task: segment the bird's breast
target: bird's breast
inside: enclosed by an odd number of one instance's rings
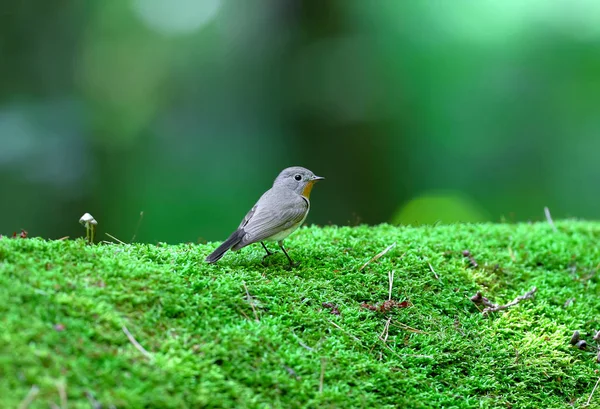
[[[304,222],[306,219],[308,214],[308,210],[307,210],[302,220],[286,229],[283,230],[273,235],[267,239],[265,240],[272,241],[278,241],[282,240],[286,238],[292,233],[298,229]]]

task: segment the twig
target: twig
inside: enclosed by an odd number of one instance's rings
[[[298,375],[294,369],[286,365],[283,365],[284,369],[288,372],[289,375],[297,380],[298,380],[302,379]]]
[[[428,263],[429,267],[431,271],[434,275],[437,280],[439,280],[439,276],[436,273],[433,267],[429,261]]]
[[[390,272],[388,272],[389,286],[389,293],[388,300],[391,300],[392,296],[392,290],[394,281],[394,277],[395,271],[393,270]]]
[[[477,268],[478,266],[478,264],[473,256],[469,250],[464,250],[462,253],[464,257],[468,258],[472,268]]]
[[[494,308],[490,308],[488,312],[493,312],[509,308],[521,302],[521,301],[533,298],[533,297],[537,290],[538,289],[534,286],[531,290],[524,294],[524,295],[516,297],[514,300],[507,304],[498,306]],[[486,311],[484,308],[484,313],[486,313]]]
[[[512,248],[512,247],[509,246],[508,248],[509,254],[510,257],[513,262],[516,262],[516,257],[514,252]]]
[[[413,305],[407,300],[400,302],[392,300],[388,300],[379,305],[373,305],[366,303],[362,303],[359,305],[363,308],[382,313],[388,312],[394,308],[406,308]]]
[[[237,307],[237,309],[246,319],[250,320],[250,317],[239,307]]]
[[[430,333],[422,330],[416,329],[400,322],[399,321],[395,321],[393,324],[400,327],[401,328],[409,331],[410,332],[418,333],[423,334],[428,334]]]
[[[292,334],[298,341],[301,346],[307,350],[311,352],[315,350],[311,347],[305,344],[296,334],[292,332]]]
[[[487,307],[494,307],[498,305],[491,302],[485,297],[484,298],[482,294],[479,290],[475,295],[470,298],[471,301],[477,305],[481,304]]]
[[[532,289],[523,295],[516,298],[512,301],[504,305],[500,305],[492,303],[478,291],[474,296],[470,298],[473,303],[477,304],[481,304],[486,307],[482,312],[483,315],[487,315],[491,312],[496,312],[502,310],[507,309],[521,302],[521,301],[533,298],[534,295],[538,288],[534,287]]]
[[[589,406],[590,403],[596,389],[597,389],[598,385],[600,382],[600,378],[599,378],[596,383],[585,405],[586,407]]]
[[[390,245],[385,249],[381,252],[376,255],[360,267],[359,272],[363,270],[364,270],[365,267],[372,262],[377,260],[380,258],[396,246],[396,242],[394,242],[394,243]]]
[[[61,409],[67,409],[67,397],[65,381],[59,381],[61,382],[57,382],[56,386],[59,394],[61,405]]]
[[[334,322],[330,320],[328,320],[333,326],[339,329],[347,335],[354,339],[356,341],[360,343],[361,342],[360,339],[353,335],[349,333],[342,328],[337,324]]]
[[[579,281],[584,283],[594,277],[595,275],[598,271],[600,267],[600,264],[599,264],[587,275],[576,279]]]
[[[549,224],[552,228],[554,232],[557,232],[557,229],[552,219],[549,208],[548,207],[544,207],[544,212],[547,220]]]
[[[139,216],[138,222],[134,231],[134,233],[130,243],[134,242],[135,239],[141,224],[144,215],[144,211],[141,211],[140,214],[140,218]]]
[[[389,335],[389,328],[392,318],[393,317],[389,317],[384,326],[384,329],[382,333],[379,337],[384,343],[388,341],[387,340]]]
[[[309,351],[313,351],[315,350],[311,347],[302,342],[299,338],[298,341],[300,345],[301,346]]]
[[[112,235],[108,233],[105,232],[105,233],[107,236],[121,244],[125,245],[126,243],[118,239]]]
[[[27,409],[29,406],[34,400],[38,394],[39,392],[39,387],[36,385],[32,385],[28,393],[20,404],[19,403],[18,409]]]
[[[321,369],[320,378],[319,389],[319,393],[322,394],[323,390],[324,380],[324,376],[326,364],[326,358],[322,357],[321,360]]]
[[[102,404],[97,400],[95,398],[92,393],[88,390],[86,390],[85,394],[89,401],[92,408],[93,409],[102,409]]]
[[[153,359],[153,356],[136,340],[124,324],[122,327],[123,331],[126,335],[129,340],[134,346],[137,349],[146,357],[151,360]]]
[[[246,292],[248,302],[249,302],[253,311],[255,318],[256,321],[259,322],[259,318],[254,305],[252,297],[250,295],[247,287],[245,281],[242,281],[243,286]]]

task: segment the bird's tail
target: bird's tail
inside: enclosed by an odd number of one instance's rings
[[[230,237],[226,240],[204,260],[208,263],[213,263],[217,261],[222,258],[224,254],[234,246],[239,243],[245,234],[245,231],[242,229],[238,229],[230,235]]]

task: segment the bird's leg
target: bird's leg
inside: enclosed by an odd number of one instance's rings
[[[275,253],[270,252],[264,243],[264,242],[260,241],[262,242],[260,242],[267,254],[263,257],[263,260],[270,256],[274,254]]]
[[[286,250],[283,246],[283,240],[282,240],[278,242],[279,247],[280,247],[288,259],[290,264],[290,267],[296,267],[300,264],[296,262],[293,262]]]

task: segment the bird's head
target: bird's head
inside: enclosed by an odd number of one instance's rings
[[[317,181],[325,179],[322,177],[317,176],[311,171],[302,167],[289,167],[282,171],[275,180],[273,186],[276,187],[284,187],[292,190],[308,199],[310,195],[313,186]]]

